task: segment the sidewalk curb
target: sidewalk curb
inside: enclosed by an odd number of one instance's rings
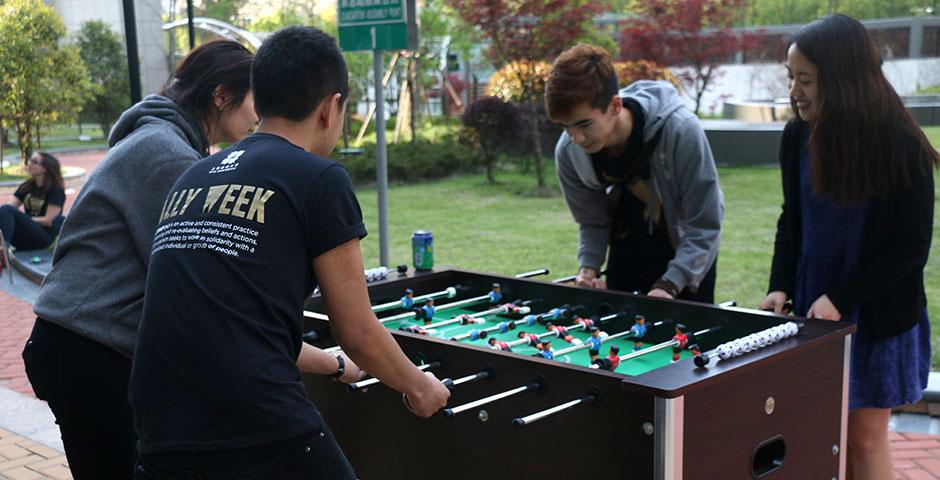
[[[0,427],[33,441],[64,453],[61,436],[53,414],[44,401],[35,398],[0,386],[0,405],[5,406],[0,412]]]

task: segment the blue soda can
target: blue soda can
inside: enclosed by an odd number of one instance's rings
[[[418,230],[413,233],[412,240],[414,267],[417,270],[428,270],[432,269],[434,265],[433,250],[433,237],[432,232],[428,231]]]

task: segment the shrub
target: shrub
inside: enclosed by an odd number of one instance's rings
[[[525,61],[515,61],[504,66],[493,74],[488,85],[487,93],[504,101],[521,102],[526,101],[525,94],[525,85],[532,83],[534,90],[534,95],[541,97],[544,93],[545,84],[551,65],[545,62],[537,62],[533,65]],[[534,73],[534,78],[529,78],[529,75]]]
[[[486,96],[469,105],[462,117],[462,122],[472,132],[471,139],[480,146],[483,153],[483,161],[486,171],[486,178],[489,183],[495,183],[495,178],[494,172],[498,153],[508,153],[513,147],[517,147],[526,138],[523,129],[525,124],[519,109],[513,104],[492,96]]]
[[[476,155],[472,148],[457,141],[456,135],[450,134],[434,143],[421,139],[413,144],[409,142],[387,144],[388,174],[389,182],[407,183],[444,177],[457,173],[470,171],[477,167]],[[375,144],[364,144],[362,153],[357,155],[347,155],[343,158],[339,153],[334,151],[331,158],[343,164],[357,185],[370,184],[376,182]]]
[[[615,62],[614,67],[620,87],[624,87],[638,80],[663,80],[668,81],[674,85],[678,91],[682,91],[681,84],[678,78],[666,67],[661,66],[653,62],[645,60],[635,60],[633,61]]]

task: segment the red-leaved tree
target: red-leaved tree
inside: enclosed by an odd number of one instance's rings
[[[541,92],[538,87],[541,80],[534,70],[540,61],[550,61],[582,35],[589,21],[602,10],[601,0],[454,0],[451,4],[465,22],[477,28],[479,33],[490,44],[486,55],[497,65],[514,63],[520,67],[513,70],[523,88],[522,98],[529,117],[530,140],[534,143],[537,182],[540,189],[545,187],[544,166],[539,129],[539,106],[541,102]]]
[[[621,37],[621,57],[626,60],[650,60],[662,65],[686,66],[690,68],[677,76],[690,88],[695,99],[695,113],[699,112],[702,97],[712,81],[719,75],[719,64],[730,61],[736,52],[753,48],[757,43],[757,34],[731,30],[732,26],[740,20],[740,14],[747,6],[747,0],[645,0],[634,4],[637,17],[628,21]]]

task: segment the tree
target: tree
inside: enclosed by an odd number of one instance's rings
[[[31,155],[33,148],[33,138],[43,123],[69,120],[75,117],[88,96],[91,88],[87,72],[75,47],[59,45],[65,33],[64,23],[56,11],[39,0],[8,0],[0,9],[0,115],[15,128],[21,156],[24,161]]]
[[[638,17],[627,22],[627,26],[623,31],[621,51],[625,60],[649,60],[662,65],[681,65],[690,67],[678,75],[694,94],[696,114],[700,110],[702,96],[719,73],[719,65],[728,61],[735,52],[746,50],[757,43],[757,34],[732,31],[730,27],[741,20],[740,13],[747,4],[747,0],[645,0],[634,4]]]
[[[544,161],[539,130],[539,105],[542,101],[537,84],[539,77],[535,71],[538,62],[551,60],[585,32],[587,23],[603,8],[599,0],[456,0],[451,3],[465,22],[477,28],[480,34],[489,44],[487,55],[497,65],[514,63],[519,66],[514,72],[523,88],[523,102],[529,116],[530,139],[535,156],[537,184],[541,191],[545,186]]]
[[[89,110],[101,127],[102,131],[107,136],[111,126],[123,110],[130,105],[128,72],[126,54],[120,38],[103,21],[93,20],[84,23],[77,35],[77,45],[93,86],[93,94]]]

